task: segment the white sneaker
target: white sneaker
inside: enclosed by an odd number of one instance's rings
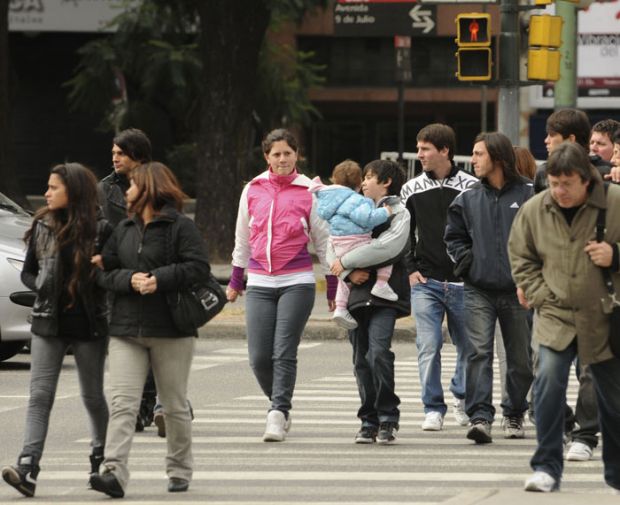
[[[291,419],[290,414],[287,420],[284,413],[278,410],[272,410],[268,413],[265,432],[263,436],[263,442],[280,442],[285,440],[286,434],[289,430],[291,425]]]
[[[398,301],[398,296],[387,283],[381,285],[375,284],[371,290],[371,294],[377,297],[391,301]]]
[[[443,417],[440,412],[432,411],[425,414],[425,419],[421,426],[424,431],[441,431],[443,424]]]
[[[465,402],[464,399],[459,399],[453,396],[453,414],[458,425],[463,426],[467,426],[469,423],[469,418],[465,412],[464,407]]]
[[[557,482],[552,476],[545,472],[541,471],[535,471],[525,482],[524,489],[525,491],[544,492],[550,492],[557,491],[559,487]]]
[[[333,313],[332,320],[339,326],[345,329],[350,330],[354,329],[358,327],[358,325],[356,321],[346,309],[338,308]]]
[[[593,449],[588,446],[588,445],[578,441],[573,441],[570,446],[564,458],[568,461],[588,461],[592,459],[593,453]]]

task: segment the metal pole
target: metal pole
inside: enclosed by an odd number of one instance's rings
[[[488,132],[487,110],[488,112],[488,88],[486,85],[482,85],[481,88],[481,132]]]
[[[403,79],[398,82],[398,163],[403,166],[404,138],[404,92],[405,84]]]
[[[556,14],[563,18],[561,55],[560,70],[560,79],[555,83],[554,94],[554,106],[555,110],[566,108],[575,108],[577,104],[577,14],[577,10],[575,4],[567,1],[559,0],[556,3]]]
[[[499,39],[499,79],[498,116],[498,131],[503,133],[516,145],[519,139],[519,117],[520,111],[519,102],[519,19],[518,0],[501,0],[500,8],[501,16],[501,33]]]

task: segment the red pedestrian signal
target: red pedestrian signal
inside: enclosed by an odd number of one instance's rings
[[[489,81],[492,76],[492,58],[490,24],[490,13],[464,13],[457,15],[455,20],[457,27],[457,50],[456,54],[457,64],[456,78],[461,81]]]
[[[457,45],[460,47],[480,47],[489,46],[491,42],[490,23],[490,14],[486,13],[465,13],[457,15],[456,21],[457,27]]]

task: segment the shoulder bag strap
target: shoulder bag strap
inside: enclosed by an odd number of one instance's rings
[[[596,225],[596,242],[603,242],[604,240],[606,228],[605,226],[606,214],[606,208],[601,208],[598,213]],[[601,268],[605,285],[609,295],[615,305],[616,303],[615,290],[612,279],[611,273],[611,269],[607,267],[608,268]],[[607,194],[609,183],[605,182],[604,185],[605,197]]]

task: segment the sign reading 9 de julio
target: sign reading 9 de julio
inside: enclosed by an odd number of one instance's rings
[[[367,1],[339,0],[335,3],[333,12],[334,30],[334,36],[379,36],[384,37],[398,35],[432,36],[436,35],[436,7],[431,5],[423,5],[409,0],[391,1],[371,0]]]

